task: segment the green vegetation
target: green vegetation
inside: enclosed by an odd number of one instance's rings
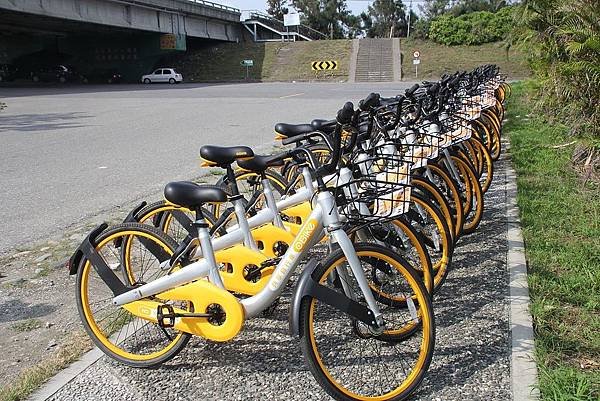
[[[429,39],[441,44],[448,45],[474,45],[499,41],[505,38],[512,27],[512,7],[503,7],[498,12],[494,13],[487,11],[479,11],[461,15],[457,17],[450,15],[443,15],[432,20],[429,27],[428,34]]]
[[[401,39],[400,44],[402,59],[403,79],[414,80],[414,68],[412,64],[413,52],[418,49],[421,54],[421,63],[419,67],[419,79],[438,79],[444,73],[453,73],[458,70],[470,70],[480,65],[490,63],[497,64],[503,74],[508,74],[509,79],[517,79],[528,77],[530,73],[525,56],[521,51],[512,48],[508,50],[499,43],[492,43],[476,46],[454,46],[450,47],[423,40],[409,40]]]
[[[241,81],[245,79],[246,69],[239,64],[244,59],[254,59],[254,66],[249,68],[249,80],[273,81],[340,80],[346,80],[348,75],[350,56],[352,48],[351,40],[329,40],[324,41],[281,43],[282,42],[225,44],[188,52],[171,60],[177,69],[181,71],[186,80],[206,82],[215,81]],[[335,60],[339,61],[338,70],[330,71],[321,71],[317,74],[311,70],[311,62],[319,60]]]
[[[21,321],[17,322],[11,326],[12,329],[19,332],[28,332],[42,327],[42,323],[37,319],[28,319]]]
[[[527,51],[531,67],[543,88],[539,93],[539,109],[547,111],[549,115],[557,116],[561,121],[572,126],[572,131],[579,135],[600,137],[600,51],[600,3],[596,0],[524,0],[519,9],[518,27],[520,31],[516,38]]]
[[[181,71],[187,81],[213,82],[226,81],[245,81],[245,68],[239,64],[244,59],[254,59],[254,67],[249,68],[250,80],[270,82],[275,81],[300,81],[317,80],[346,81],[348,76],[352,44],[350,40],[321,41],[285,43],[257,43],[223,44],[213,47],[192,51],[168,61]],[[414,50],[420,50],[422,63],[419,67],[419,79],[437,79],[442,73],[460,70],[469,70],[484,63],[493,63],[499,65],[502,71],[512,79],[527,77],[529,73],[524,54],[513,48],[508,50],[499,43],[494,43],[477,46],[456,46],[450,47],[423,40],[409,40],[401,39],[402,65],[404,72],[404,79],[414,79],[414,68],[412,64],[412,54]],[[309,65],[315,60],[337,60],[339,64],[338,70],[314,72]]]
[[[592,180],[582,181],[570,162],[573,146],[568,127],[560,124],[550,124],[541,116],[532,114],[531,94],[540,91],[540,86],[529,83],[515,85],[508,107],[507,122],[504,130],[510,137],[512,158],[518,177],[518,202],[521,213],[528,265],[536,345],[536,357],[540,372],[540,389],[544,400],[597,401],[600,397],[600,184]]]
[[[264,80],[269,81],[312,80],[347,80],[352,49],[352,42],[348,40],[323,41],[286,43],[268,43],[265,58]],[[315,72],[311,70],[310,63],[319,60],[337,60],[339,64],[337,70]]]
[[[348,26],[359,19],[352,16],[348,8],[345,0],[290,0],[288,1],[279,1],[283,7],[286,3],[293,6],[300,14],[302,23],[332,38],[337,39],[345,38]]]

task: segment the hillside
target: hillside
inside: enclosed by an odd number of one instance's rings
[[[249,68],[249,76],[250,80],[271,81],[289,81],[296,80],[300,81],[317,80],[346,80],[348,75],[349,63],[352,46],[352,41],[346,40],[299,42],[284,43],[280,42],[256,43],[230,43],[188,52],[171,60],[175,67],[179,69],[187,80],[200,81],[236,81],[245,79],[246,69],[239,64],[245,59],[250,59],[254,60],[254,66]],[[311,61],[335,60],[339,62],[338,70],[332,71],[321,71],[316,74],[311,69]]]
[[[167,61],[181,71],[187,81],[205,82],[226,81],[245,81],[246,68],[239,65],[243,59],[252,59],[255,65],[249,68],[249,79],[255,81],[311,81],[318,80],[347,81],[352,49],[352,40],[326,40],[309,42],[226,43],[197,50],[191,50]],[[414,67],[412,63],[412,54],[414,50],[419,50],[421,54],[418,79],[435,79],[445,72],[453,72],[457,70],[468,70],[485,63],[494,63],[499,65],[504,73],[508,74],[511,80],[529,76],[524,54],[512,49],[508,54],[501,44],[493,43],[476,46],[445,46],[426,41],[401,39],[400,46],[402,57],[403,80],[414,80]],[[310,62],[320,60],[335,60],[339,62],[338,70],[315,72],[311,70]]]
[[[429,41],[401,39],[400,46],[403,60],[402,64],[404,80],[415,80],[415,69],[412,63],[414,50],[419,50],[421,62],[419,66],[419,74],[418,79],[434,79],[445,73],[450,73],[460,70],[469,70],[479,65],[491,63],[498,65],[503,73],[508,74],[509,79],[519,79],[529,76],[529,72],[524,54],[518,50],[512,49],[507,53],[501,43],[491,43],[474,46],[447,46],[434,43]]]

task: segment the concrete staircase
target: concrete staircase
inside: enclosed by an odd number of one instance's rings
[[[394,81],[394,62],[393,39],[375,39],[368,38],[359,40],[359,46],[356,65],[355,82],[389,82]]]

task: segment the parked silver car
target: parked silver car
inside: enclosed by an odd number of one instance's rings
[[[167,82],[172,84],[179,83],[183,81],[183,76],[175,71],[175,69],[171,68],[159,68],[150,74],[142,75],[141,82],[148,84],[158,82]]]

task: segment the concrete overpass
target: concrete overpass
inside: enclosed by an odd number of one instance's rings
[[[239,10],[204,0],[0,0],[0,64],[13,64],[21,73],[21,79],[29,79],[32,72],[47,66],[59,64],[67,65],[82,73],[89,75],[98,70],[117,70],[129,81],[138,81],[141,74],[150,72],[154,67],[169,62],[169,57],[186,50],[213,45],[217,42],[236,42],[242,40],[242,28]]]
[[[172,34],[194,38],[212,39],[224,41],[239,41],[241,37],[240,10],[201,0],[0,0],[0,30],[19,30],[24,31],[33,30],[42,30],[54,32],[90,30],[100,30],[108,28],[126,29],[167,34]]]

